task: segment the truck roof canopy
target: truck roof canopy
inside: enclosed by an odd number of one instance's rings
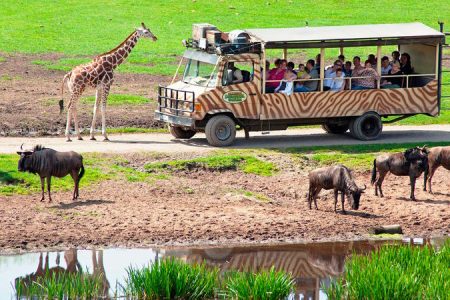
[[[342,47],[378,45],[392,45],[418,43],[425,43],[436,44],[443,41],[445,35],[442,33],[419,22],[413,23],[386,24],[364,25],[333,26],[313,27],[281,28],[253,29],[249,29],[245,30],[251,37],[253,41],[265,43],[265,48],[301,48]]]

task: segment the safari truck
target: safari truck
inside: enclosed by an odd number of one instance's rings
[[[214,146],[227,146],[234,142],[237,128],[243,129],[247,139],[250,131],[261,131],[284,130],[290,126],[309,125],[321,125],[325,131],[331,134],[342,134],[348,131],[355,139],[372,140],[380,136],[384,123],[391,123],[420,113],[434,117],[440,114],[442,51],[445,41],[442,22],[439,31],[420,23],[393,24],[258,29],[236,30],[223,33],[211,24],[194,24],[192,38],[183,41],[186,50],[170,85],[159,86],[158,106],[155,112],[155,119],[168,123],[172,134],[176,138],[189,139],[197,132],[205,132],[208,143]],[[326,91],[324,87],[325,73],[326,49],[334,48],[343,54],[348,47],[371,47],[376,50],[377,61],[373,68],[381,75],[381,59],[383,47],[389,47],[410,55],[414,69],[409,74],[383,76],[377,80],[374,89],[353,90],[351,82],[365,77],[345,77],[347,88],[339,91]],[[309,92],[273,93],[266,92],[266,85],[271,81],[267,77],[266,63],[267,51],[280,52],[282,58],[287,59],[288,49],[308,50],[312,48],[319,49],[320,58],[317,78],[308,79],[318,81],[317,89]],[[384,88],[381,80],[388,80],[392,77],[400,77],[403,83],[395,88]],[[233,72],[238,67],[243,78],[234,79]],[[301,84],[304,79],[296,79],[293,84]],[[176,81],[182,67],[182,78]],[[336,60],[336,54],[327,59]]]

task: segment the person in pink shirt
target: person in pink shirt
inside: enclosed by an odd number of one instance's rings
[[[273,93],[280,83],[280,82],[284,77],[286,69],[287,64],[286,60],[277,59],[275,62],[276,67],[269,71],[269,75],[267,79],[265,80],[275,80],[272,82],[267,82],[266,85],[266,93]]]

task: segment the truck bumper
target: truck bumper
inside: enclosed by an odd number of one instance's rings
[[[195,120],[189,117],[183,116],[177,116],[160,112],[161,111],[155,111],[155,117],[154,115],[155,120],[158,120],[162,122],[169,123],[169,124],[193,128],[194,126]]]

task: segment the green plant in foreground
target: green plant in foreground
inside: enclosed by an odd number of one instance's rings
[[[17,298],[25,297],[42,299],[82,299],[103,297],[105,289],[102,276],[97,276],[91,275],[86,272],[72,273],[61,272],[63,273],[53,272],[55,273],[48,273],[43,276],[38,278],[34,281],[29,282],[25,280],[18,280],[15,284],[15,289]]]
[[[450,243],[448,240],[440,250],[429,247],[422,247],[386,245],[368,255],[354,255],[347,261],[345,273],[329,286],[325,291],[329,299],[443,299],[450,299]]]
[[[215,290],[217,284],[218,272],[218,268],[210,269],[205,264],[195,265],[190,265],[176,258],[168,258],[156,262],[151,266],[138,269],[131,267],[127,270],[128,274],[123,292],[128,296],[136,297],[139,299],[209,299],[214,298]]]
[[[231,272],[225,275],[223,286],[223,294],[224,298],[238,299],[269,300],[275,300],[284,299],[293,291],[294,285],[294,281],[292,277],[284,272],[275,271],[274,266],[270,270],[262,271],[258,273],[246,272]]]

